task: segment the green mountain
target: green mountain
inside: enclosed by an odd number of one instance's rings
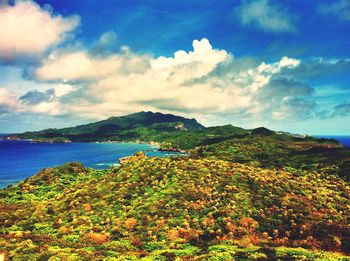
[[[141,112],[119,117],[110,117],[109,119],[97,122],[69,128],[57,129],[50,129],[34,132],[29,132],[13,135],[13,136],[24,139],[45,139],[67,139],[73,141],[100,141],[111,140],[124,141],[137,140],[150,141],[150,139],[154,137],[155,139],[165,133],[179,132],[184,130],[195,131],[205,128],[195,120],[169,114],[156,113],[150,112]]]

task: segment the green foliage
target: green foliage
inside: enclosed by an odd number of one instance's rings
[[[301,139],[293,138],[292,136],[283,134],[259,135],[251,135],[239,136],[220,142],[209,145],[195,147],[190,151],[190,155],[195,158],[210,157],[229,161],[242,163],[257,167],[261,167],[269,169],[276,168],[281,169],[290,168],[302,170],[312,170],[326,173],[332,175],[338,175],[348,180],[350,179],[350,149],[340,147],[337,143],[331,140],[308,138]]]

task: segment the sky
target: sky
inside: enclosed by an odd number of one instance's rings
[[[156,111],[194,118],[206,126],[229,124],[246,128],[265,127],[276,130],[315,135],[350,135],[350,0],[298,0],[288,1],[266,0],[188,0],[184,1],[154,0],[60,0],[14,1],[0,0],[0,133],[12,133],[49,128],[58,128],[76,125],[141,111]]]

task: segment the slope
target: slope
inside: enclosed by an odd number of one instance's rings
[[[350,188],[348,183],[339,178],[308,171],[296,171],[268,170],[217,159],[199,158],[146,158],[141,152],[123,161],[122,167],[101,171],[84,168],[80,163],[67,164],[57,168],[43,170],[33,177],[15,186],[0,191],[0,247],[8,252],[10,258],[15,256],[21,260],[47,260],[53,257],[72,260],[109,260],[173,260],[177,257],[186,260],[348,260],[342,254],[319,251],[350,252],[350,208]]]

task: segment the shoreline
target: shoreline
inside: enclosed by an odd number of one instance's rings
[[[55,167],[67,163],[75,161],[80,162],[85,166],[92,169],[96,170],[100,170],[107,169],[114,167],[118,167],[122,158],[132,157],[135,153],[140,152],[145,153],[149,157],[167,157],[186,156],[186,154],[180,153],[178,154],[169,150],[169,154],[167,151],[158,151],[159,148],[153,143],[129,142],[120,142],[114,141],[112,142],[72,142],[82,146],[85,144],[112,144],[116,145],[115,150],[113,145],[107,150],[111,151],[109,159],[104,159],[92,163],[88,163],[83,159],[69,160],[63,161],[59,163],[55,163],[42,165],[37,168],[37,166],[30,166],[31,169],[27,169],[27,165],[23,170],[18,171],[15,176],[9,175],[5,170],[0,176],[1,181],[0,184],[0,190],[5,188],[9,185],[14,185],[24,180],[29,177],[33,176],[41,170],[47,168]],[[27,139],[22,139],[18,140],[13,140],[13,144],[19,144],[22,142],[30,148],[30,146],[41,146],[45,144],[45,143],[39,144],[31,143],[31,140]],[[120,148],[117,144],[124,143],[126,152],[129,146],[133,147],[132,152],[128,153],[121,153],[125,155],[120,157],[118,150],[124,150],[124,146]],[[46,143],[46,146],[49,151],[57,149],[54,145],[59,143]],[[65,146],[59,146],[60,150],[70,150]],[[96,150],[99,150],[98,145],[96,145]],[[6,176],[9,176],[9,178],[1,179]],[[12,143],[8,142],[9,146]],[[138,146],[131,146],[133,145],[140,145]],[[52,149],[49,148],[53,145]],[[46,156],[40,156],[42,158]],[[103,151],[103,146],[101,146]]]
[[[0,140],[11,141],[28,141],[32,143],[44,143],[49,144],[70,143],[86,143],[107,144],[142,144],[149,145],[155,147],[156,147],[157,151],[162,152],[172,152],[183,153],[187,153],[187,151],[172,147],[168,148],[163,148],[161,147],[161,143],[153,141],[142,141],[138,140],[132,141],[116,141],[112,140],[100,141],[72,141],[68,139],[61,140],[39,139],[25,139],[19,138],[15,136],[5,136],[0,138]]]

